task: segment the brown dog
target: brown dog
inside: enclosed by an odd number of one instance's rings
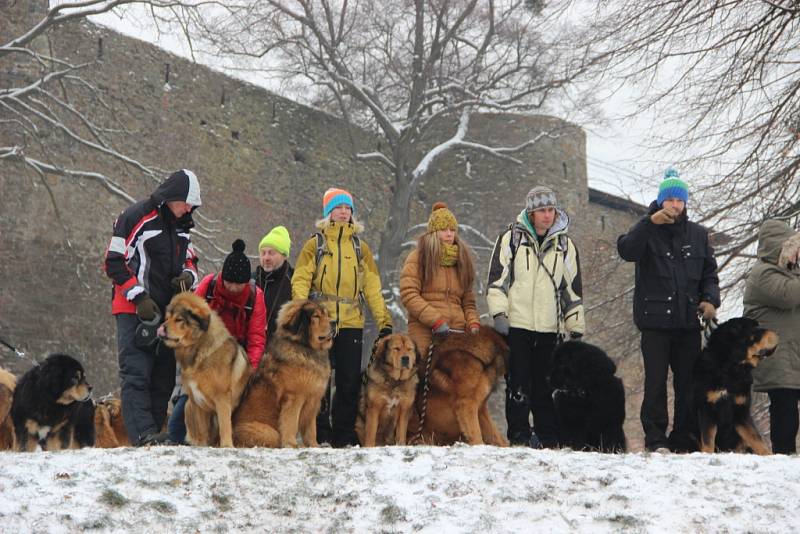
[[[124,425],[122,414],[121,402],[118,398],[109,397],[100,399],[95,405],[94,420],[96,436],[95,437],[95,447],[100,448],[111,448],[122,447],[131,445]]]
[[[0,367],[0,450],[13,450],[15,446],[15,437],[12,419],[10,414],[16,382],[15,376],[11,373]]]
[[[387,336],[378,341],[373,359],[366,371],[367,384],[361,391],[358,414],[355,427],[360,443],[367,448],[379,445],[405,445],[408,423],[415,397],[418,382],[417,369],[417,355],[414,343],[408,335],[398,333]]]
[[[322,306],[309,300],[288,301],[281,309],[277,319],[277,331],[271,336],[266,354],[251,382],[234,417],[234,441],[238,447],[297,447],[298,429],[306,446],[317,447],[316,428],[316,419],[331,373],[328,352],[333,343],[329,315]]]
[[[421,434],[417,436],[420,416],[425,399],[424,390],[417,395],[416,408],[409,423],[409,437],[420,438],[423,443],[447,445],[463,440],[470,444],[489,444],[508,447],[508,441],[500,434],[490,416],[487,402],[490,394],[505,371],[509,348],[502,337],[492,327],[482,326],[477,334],[450,334],[434,341],[424,422]],[[420,363],[420,374],[424,376],[426,363]]]
[[[166,318],[158,333],[167,346],[174,349],[177,363],[181,366],[182,386],[188,397],[185,409],[185,418],[187,430],[186,441],[194,445],[233,447],[232,413],[238,405],[248,380],[252,373],[245,351],[230,334],[223,322],[202,297],[190,292],[183,292],[174,296],[166,310]]]

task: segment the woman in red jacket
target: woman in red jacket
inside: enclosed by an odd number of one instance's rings
[[[251,263],[244,253],[245,244],[240,238],[232,244],[232,251],[225,259],[221,273],[208,275],[203,278],[195,290],[196,294],[205,298],[211,308],[217,312],[231,334],[246,350],[252,368],[257,368],[264,353],[267,337],[266,327],[267,323],[267,314],[262,290],[250,281]],[[185,436],[184,406],[187,396],[178,390],[177,397],[168,425],[168,430],[171,440],[177,443],[183,443]]]

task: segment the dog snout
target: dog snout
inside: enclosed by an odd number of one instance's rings
[[[407,355],[405,355],[400,358],[401,367],[405,368],[409,368],[410,366],[410,357]]]

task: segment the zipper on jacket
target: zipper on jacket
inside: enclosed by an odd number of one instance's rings
[[[343,231],[343,227],[340,227],[338,236],[337,241],[338,260],[337,276],[335,290],[335,294],[338,298],[341,279],[342,261],[342,257],[341,242]],[[338,323],[340,313],[339,310],[339,302],[337,298],[336,303],[336,319]]]
[[[530,254],[530,250],[527,246],[526,249],[526,267],[529,272],[530,270],[530,257],[529,259]]]

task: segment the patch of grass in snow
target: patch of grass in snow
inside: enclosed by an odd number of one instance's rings
[[[355,453],[353,456],[353,463],[356,464],[361,464],[366,462],[367,460],[367,455],[363,453],[359,452],[360,453]]]
[[[608,497],[608,501],[612,501],[629,502],[630,501],[629,497],[619,494],[613,494]]]
[[[91,518],[84,522],[79,525],[80,530],[109,530],[114,525],[110,517],[106,515],[100,516],[102,517]]]
[[[211,494],[211,499],[217,506],[220,511],[229,511],[232,507],[231,503],[231,499],[229,495],[222,493],[218,493],[216,492]]]
[[[179,466],[190,466],[194,465],[194,461],[191,460],[187,458],[179,458],[176,463]]]
[[[119,492],[113,489],[105,489],[102,493],[99,499],[100,502],[109,506],[115,507],[117,508],[122,507],[128,504],[129,500]]]
[[[644,522],[638,518],[630,515],[624,514],[615,514],[615,515],[604,517],[605,520],[625,528],[637,529],[642,528],[645,526]]]
[[[382,522],[385,523],[394,524],[401,521],[405,521],[405,514],[404,510],[395,504],[388,504],[381,509],[379,516]]]
[[[155,501],[150,501],[144,504],[143,507],[144,508],[152,509],[161,514],[166,515],[171,515],[175,514],[177,510],[174,505],[168,502],[160,500]]]
[[[742,513],[743,509],[739,506],[737,505],[733,505],[735,506],[729,506],[725,508],[725,513],[733,515],[734,514],[738,514]]]
[[[416,453],[411,450],[413,449],[407,448],[403,453],[403,461],[407,463],[413,462],[416,459],[417,455]]]

